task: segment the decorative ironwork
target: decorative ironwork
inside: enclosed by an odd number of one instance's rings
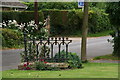
[[[43,39],[35,40],[35,38],[34,38],[30,40],[28,40],[26,36],[27,35],[24,31],[24,43],[25,47],[24,45],[25,49],[25,53],[26,57],[25,56],[25,61],[29,61],[30,59],[28,58],[33,58],[32,59],[34,58],[34,60],[44,59],[45,60],[49,60],[50,61],[51,60],[57,62],[61,61],[62,60],[67,60],[68,56],[68,51],[69,43],[70,43],[73,41],[68,39],[69,38],[62,37],[56,38],[50,37],[46,39]],[[61,50],[61,46],[65,46],[66,55],[66,59],[65,57],[61,58],[60,56],[63,56],[60,54]],[[54,49],[58,49],[58,52],[57,53],[59,54],[58,58],[55,59],[54,56],[55,54]],[[57,46],[57,48],[53,48],[56,46]],[[29,54],[29,57],[28,56]],[[34,57],[33,56],[34,54]]]

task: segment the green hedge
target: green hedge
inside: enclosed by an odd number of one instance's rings
[[[21,12],[23,11],[19,12],[12,12],[14,11],[9,12],[5,11],[6,12],[2,12],[2,20],[6,21],[11,20],[15,20],[19,23],[23,23],[30,22],[32,20],[34,20],[34,12],[32,11],[27,12],[29,11],[25,11]],[[43,22],[44,18],[44,14],[40,11],[39,12],[39,21]]]
[[[3,33],[1,34],[0,35],[1,40],[2,38],[2,47],[5,48],[3,47],[11,48],[15,48],[17,45],[17,47],[21,46],[22,42],[23,44],[22,40],[23,42],[23,38],[21,34],[21,33],[15,30],[7,29],[0,29],[0,33]]]
[[[43,11],[39,11],[39,21],[40,21],[44,22],[42,21],[49,15],[50,15],[51,31],[50,29],[52,36],[58,35],[62,36],[67,35],[77,34],[75,33],[81,32],[82,25],[83,19],[82,21],[83,17],[83,12],[80,10],[41,10]],[[89,12],[89,33],[97,33],[107,30],[111,29],[110,20],[109,22],[108,14],[107,14],[101,9],[96,8],[92,8]],[[23,23],[28,22],[34,19],[34,12],[30,12],[26,11],[27,12],[3,12],[3,20],[11,20],[15,19],[16,20],[20,23],[22,22]]]
[[[80,10],[45,10],[43,11],[44,15],[45,16],[50,15],[51,21],[51,34],[54,35],[69,35],[78,34],[79,31],[79,34],[82,30],[83,14],[84,13]],[[96,8],[92,8],[89,12],[89,26],[88,24],[89,29],[89,33],[97,33],[102,32],[108,30],[112,29],[111,28],[111,25],[108,17],[108,13],[107,15],[104,10]]]
[[[81,30],[82,22],[82,20],[83,12],[82,12],[79,10],[43,10],[44,16],[47,17],[45,16],[50,15],[51,23],[51,34],[54,35],[67,35],[71,33],[72,34],[78,30]],[[76,14],[81,13],[78,15]]]

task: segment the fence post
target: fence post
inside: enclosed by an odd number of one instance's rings
[[[28,62],[27,53],[27,34],[25,30],[25,27],[23,32],[24,36],[24,44],[25,56],[25,62]]]

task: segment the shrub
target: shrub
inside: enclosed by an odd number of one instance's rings
[[[14,29],[18,30],[19,28],[19,26],[16,20],[9,20],[7,21],[3,21],[2,24],[2,28]]]
[[[113,38],[114,42],[113,48],[114,47],[113,55],[116,56],[120,57],[120,44],[119,40],[120,42],[120,37],[115,37],[114,35],[114,40]]]
[[[46,56],[47,57],[48,57],[50,52],[50,48],[46,46],[45,45],[46,48],[44,50],[44,46],[41,46],[39,49],[40,53],[38,54],[37,55],[36,45],[31,44],[33,43],[28,43],[27,46],[27,54],[24,50],[21,54],[20,52],[21,58],[21,62],[25,62],[28,61],[32,62],[36,61],[42,57],[44,57],[44,51]],[[27,61],[26,59],[27,57]]]
[[[33,68],[35,68],[37,70],[59,70],[61,68],[56,67],[52,67],[47,65],[46,63],[49,63],[43,60],[45,59],[40,59],[40,61],[36,61],[33,66]]]
[[[45,19],[49,14],[50,16],[50,24],[51,28],[50,31],[52,36],[59,35],[71,35],[81,31],[83,19],[83,12],[80,10],[41,10],[43,11],[39,11],[39,21],[42,22],[43,22],[45,16]],[[88,29],[89,27],[89,33],[96,33],[111,29],[111,26],[108,16],[103,9],[95,8],[91,8],[91,10],[89,12],[89,24]],[[22,12],[2,12],[3,14],[2,16],[4,21],[11,20],[15,20],[19,23],[24,23],[28,22],[32,20],[34,20],[34,12],[30,11],[26,11]]]
[[[118,56],[120,56],[120,1],[116,3],[112,2],[114,3],[109,3],[107,4],[107,8],[106,12],[109,13],[109,17],[110,21],[113,26],[113,28],[115,29],[114,32],[115,30],[114,34],[116,34],[112,37],[114,37],[113,42],[114,40],[114,47],[113,45],[114,48],[113,55]],[[110,7],[113,6],[115,7]]]
[[[66,62],[67,61],[69,64],[69,68],[81,68],[82,66],[81,61],[79,57],[79,55],[78,57],[76,53],[74,53],[68,52],[68,60],[61,60],[60,62]],[[63,49],[60,53],[60,58],[63,59],[61,58],[65,59],[66,57],[66,53]],[[54,58],[55,60],[57,58],[58,60],[59,56],[59,52],[58,54],[57,52]]]
[[[66,35],[75,33],[76,31],[81,29],[82,19],[83,12],[80,10],[43,10],[44,16],[47,17],[45,16],[50,15],[51,28],[50,33],[51,31],[52,36],[57,35],[65,35],[66,33]],[[80,15],[77,15],[78,14]]]
[[[113,50],[114,48],[113,52],[113,56],[117,56],[120,57],[120,28],[116,28],[118,29],[114,29],[113,32],[110,33],[110,35],[114,38],[109,42],[114,43],[113,46]]]
[[[109,14],[105,13],[105,10],[97,8],[91,8],[91,10],[89,12],[89,17],[90,15],[89,20],[89,32],[92,33],[96,33],[104,31],[109,30],[111,29],[111,25],[109,20],[108,15]]]
[[[20,32],[16,30],[6,29],[0,29],[0,32],[3,34],[1,35],[3,44],[1,45],[4,47],[13,48],[17,46],[20,46],[21,45],[23,40],[22,41],[22,36]]]
[[[71,35],[76,33],[77,32],[82,30],[83,14],[84,13],[80,10],[45,10],[47,11],[43,10],[44,16],[50,15],[51,23],[51,31],[50,29],[52,36],[57,35]],[[108,17],[108,13],[107,15],[103,9],[94,8],[90,8],[92,9],[89,12],[89,23],[88,27],[89,29],[89,33],[98,33],[104,31],[109,30],[111,29],[111,25]]]
[[[6,45],[6,43],[4,37],[2,36],[2,32],[0,31],[1,34],[0,35],[1,42],[0,43],[1,47]]]
[[[45,63],[40,61],[36,61],[38,62],[35,62],[34,66],[36,70],[46,70],[46,68],[47,68]]]

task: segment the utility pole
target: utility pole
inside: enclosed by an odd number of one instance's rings
[[[84,5],[84,14],[83,21],[82,32],[82,36],[81,49],[81,56],[82,62],[86,62],[87,60],[87,39],[88,25],[88,2],[85,2]]]
[[[38,17],[39,17],[38,14],[38,4],[37,0],[35,0],[34,5],[34,12],[35,24],[39,25],[37,24],[39,24]]]

